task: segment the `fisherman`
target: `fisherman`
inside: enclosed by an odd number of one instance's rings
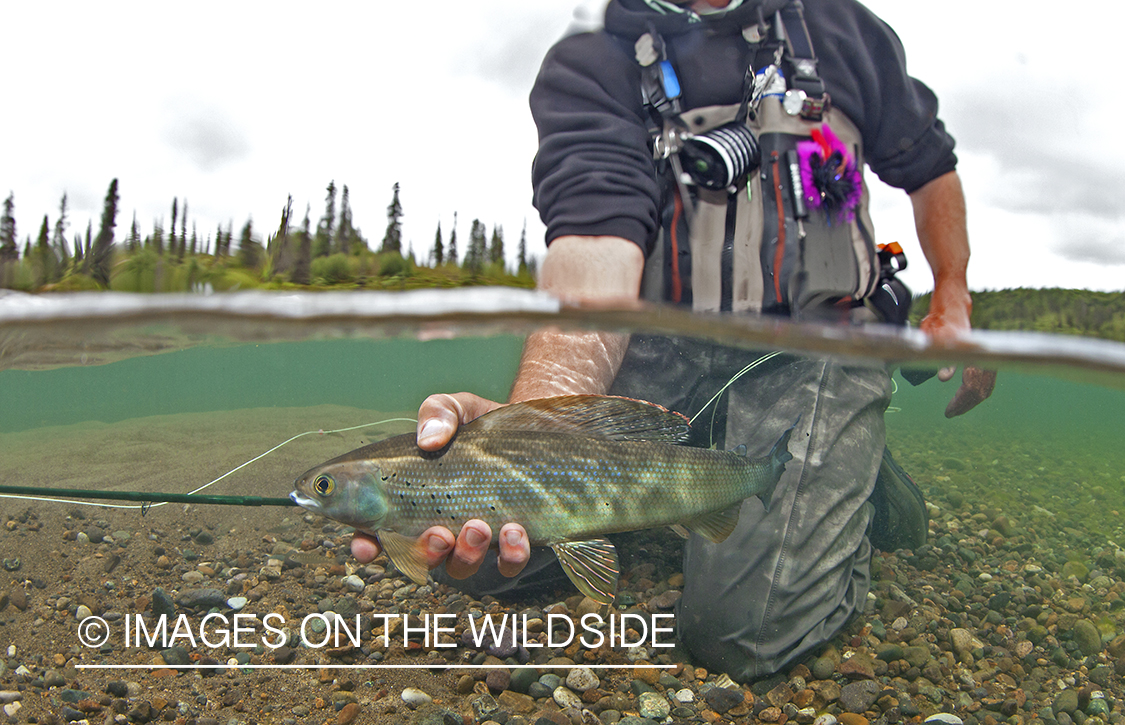
[[[610,0],[603,29],[564,37],[546,56],[530,98],[541,141],[533,168],[534,198],[547,229],[548,252],[540,269],[539,288],[566,299],[600,303],[654,296],[704,311],[785,315],[799,319],[854,324],[875,308],[887,322],[896,315],[893,271],[878,263],[861,176],[865,162],[886,182],[910,194],[920,244],[934,275],[934,293],[921,329],[937,341],[951,342],[969,331],[968,246],[963,197],[951,138],[937,116],[937,99],[927,87],[907,74],[901,43],[888,25],[852,0]],[[892,389],[885,366],[779,354],[730,385],[708,439],[729,448],[742,444],[759,456],[798,418],[788,463],[768,513],[755,498],[744,503],[737,530],[721,545],[692,536],[685,548],[685,584],[676,617],[679,637],[699,663],[743,681],[766,676],[814,652],[863,607],[870,585],[871,521],[880,503],[925,532],[924,504],[912,483],[885,455],[884,421]],[[650,400],[691,415],[756,356],[686,340],[545,329],[528,336],[510,402],[567,394],[616,393]],[[482,522],[469,522],[456,537],[440,527],[422,534],[431,562],[456,580],[472,576],[482,566],[493,532]],[[442,448],[457,428],[501,404],[466,393],[428,397],[419,410],[418,445],[427,451]],[[499,554],[467,586],[480,593],[496,570],[507,578],[546,566],[531,554],[523,527],[509,522],[499,532]],[[946,416],[962,414],[990,395],[995,375],[968,366]],[[378,552],[375,541],[358,535],[351,546],[357,560],[371,560]],[[947,367],[937,377],[947,382],[955,372]]]

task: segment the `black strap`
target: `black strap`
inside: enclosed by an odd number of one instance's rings
[[[793,0],[775,14],[775,24],[783,27],[788,43],[790,72],[789,85],[792,89],[804,91],[808,98],[818,101],[826,100],[826,91],[824,83],[817,72],[817,61],[803,12],[803,4],[798,0]]]

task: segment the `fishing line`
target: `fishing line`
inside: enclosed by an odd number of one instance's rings
[[[689,421],[689,425],[693,425],[698,417],[710,406],[717,401],[720,396],[735,382],[746,373],[763,363],[781,354],[783,351],[774,351],[763,356],[750,363],[729,379],[695,415]],[[715,416],[717,413],[717,406],[712,411],[709,431],[711,431],[711,447],[714,447],[713,431]]]
[[[393,418],[369,423],[331,430],[318,429],[297,434],[186,494],[164,494],[175,499],[157,502],[147,501],[139,505],[98,503],[54,497],[30,495],[21,493],[0,494],[0,498],[19,499],[46,502],[125,509],[141,509],[144,514],[152,508],[170,503],[188,502],[187,497],[193,496],[251,464],[276,451],[286,445],[302,437],[310,435],[325,435],[348,432],[359,429],[394,422],[418,422],[411,418]],[[270,505],[261,503],[269,500],[253,496],[223,498],[231,499],[220,502],[245,505]],[[138,492],[114,492],[128,501],[129,495]],[[67,493],[78,493],[68,489]],[[89,492],[104,494],[108,492]],[[10,490],[18,487],[6,487]],[[38,489],[46,492],[50,489]],[[202,499],[208,497],[196,497]]]
[[[892,391],[892,396],[898,393],[898,386],[897,382],[894,378],[892,373],[890,380],[893,386]],[[894,413],[901,412],[901,407],[888,405],[885,412],[888,413]]]

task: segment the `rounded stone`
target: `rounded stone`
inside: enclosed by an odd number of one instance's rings
[[[576,692],[584,692],[599,687],[600,681],[591,668],[585,667],[578,667],[571,670],[567,676],[565,681],[567,687]]]
[[[1087,656],[1093,655],[1102,651],[1103,645],[1100,633],[1095,625],[1088,620],[1082,619],[1075,622],[1073,633],[1074,640],[1083,654]]]
[[[670,704],[663,695],[653,692],[645,692],[640,695],[639,700],[639,714],[644,717],[659,721],[669,716],[670,712]]]
[[[432,697],[423,691],[413,687],[406,687],[401,694],[401,698],[411,709],[415,709],[421,706],[432,702]]]
[[[819,657],[813,663],[811,669],[813,678],[817,680],[826,680],[831,678],[835,670],[835,665],[832,660],[826,657]]]
[[[581,698],[572,691],[563,686],[559,686],[552,692],[552,698],[561,709],[574,708],[581,711],[583,704]]]
[[[868,725],[868,721],[866,717],[857,713],[847,712],[839,714],[838,718],[840,725]]]
[[[956,725],[963,725],[963,720],[959,717],[950,713],[939,712],[932,715],[923,722],[933,724]]]
[[[485,682],[489,689],[494,692],[500,692],[509,688],[511,679],[510,672],[505,668],[493,668],[488,671]]]

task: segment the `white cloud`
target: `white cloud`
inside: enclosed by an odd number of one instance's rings
[[[6,72],[0,194],[14,191],[19,234],[34,234],[45,212],[53,221],[62,192],[70,194],[72,234],[97,217],[110,178],[120,178],[122,229],[135,211],[144,229],[170,212],[172,198],[188,199],[190,214],[203,234],[250,217],[262,234],[273,228],[290,193],[299,217],[310,203],[313,222],[322,214],[325,185],[349,186],[356,222],[375,245],[381,238],[393,183],[401,183],[405,238],[419,252],[429,249],[438,220],[447,236],[456,210],[463,240],[474,217],[504,227],[511,253],[526,218],[532,248],[542,253],[542,227],[530,202],[530,166],[537,142],[526,98],[543,53],[571,22],[577,5],[600,15],[599,0],[439,2],[420,5],[362,2],[100,3],[58,2],[0,4],[0,25],[7,30],[0,57]],[[867,4],[894,26],[906,45],[911,71],[938,91],[945,119],[958,140],[975,256],[969,279],[976,288],[1039,283],[1121,290],[1123,221],[1115,209],[1125,192],[1125,147],[1112,136],[1125,109],[1099,70],[1116,68],[1114,23],[1084,23],[1081,39],[1056,37],[1056,7],[1045,2],[952,0],[940,6],[873,0]],[[932,284],[915,241],[908,199],[898,190],[876,190],[875,215],[881,241],[905,241],[912,263],[907,279],[920,292]],[[1085,17],[1115,17],[1112,0],[1096,0],[1082,9]],[[1081,42],[1081,55],[1067,43]]]

